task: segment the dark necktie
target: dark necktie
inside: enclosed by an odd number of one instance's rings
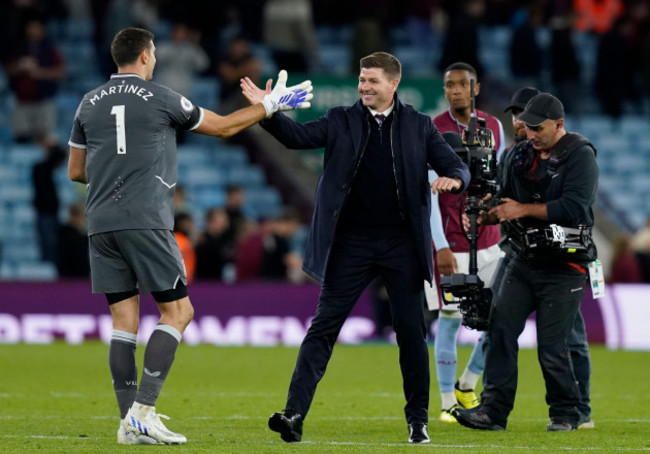
[[[378,122],[379,126],[381,127],[383,123],[386,118],[387,117],[383,114],[377,114],[376,113],[375,118]]]

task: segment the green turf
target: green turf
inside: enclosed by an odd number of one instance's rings
[[[611,352],[601,348],[592,348],[593,371],[592,396],[596,429],[567,433],[545,433],[547,418],[543,382],[534,350],[523,350],[520,355],[520,385],[516,403],[506,432],[488,433],[437,422],[439,403],[435,378],[432,383],[430,435],[432,444],[413,446],[406,443],[407,432],[402,410],[404,404],[397,362],[397,348],[391,345],[337,346],[327,374],[320,386],[304,429],[304,443],[287,445],[265,426],[268,415],[282,408],[297,352],[296,348],[256,348],[180,347],[175,364],[158,403],[158,410],[173,417],[167,424],[171,429],[185,434],[189,441],[185,446],[120,446],[115,443],[118,418],[107,362],[107,345],[91,342],[76,347],[59,343],[48,346],[22,345],[0,345],[0,453],[99,453],[138,452],[228,453],[397,453],[418,450],[435,453],[463,453],[650,452],[650,393],[646,384],[650,373],[650,352]],[[463,365],[470,351],[465,348],[460,350]],[[140,365],[143,349],[138,348]]]

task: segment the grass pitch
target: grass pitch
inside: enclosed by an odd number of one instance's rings
[[[391,345],[337,346],[304,427],[303,443],[288,445],[266,427],[267,416],[282,409],[297,352],[297,348],[223,348],[205,345],[196,347],[182,345],[157,406],[158,411],[173,416],[167,427],[187,435],[188,443],[182,446],[118,446],[115,441],[119,418],[107,363],[108,346],[95,341],[76,346],[59,343],[47,346],[27,345],[0,345],[0,453],[107,453],[130,452],[227,453],[400,453],[404,452],[459,453],[615,453],[650,452],[650,393],[646,384],[650,371],[650,353],[612,351],[592,347],[592,399],[596,429],[565,433],[546,433],[545,428],[548,421],[543,382],[534,350],[521,350],[517,400],[506,432],[481,432],[438,422],[439,399],[433,370],[429,431],[432,441],[430,445],[408,445],[397,349]],[[460,353],[461,364],[465,364],[471,349],[463,348]],[[140,345],[138,359],[141,369],[143,349]]]

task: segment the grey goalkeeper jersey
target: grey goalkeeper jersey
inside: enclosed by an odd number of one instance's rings
[[[177,177],[176,128],[193,129],[199,126],[203,117],[203,110],[169,88],[145,80],[134,74],[114,74],[108,82],[84,95],[76,113],[69,142],[70,146],[86,150],[87,189],[86,212],[89,235],[103,232],[132,229],[173,229],[173,195]]]

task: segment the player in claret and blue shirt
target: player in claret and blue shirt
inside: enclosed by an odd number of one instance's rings
[[[457,357],[456,341],[461,321],[461,315],[457,304],[443,304],[438,296],[439,292],[427,292],[427,302],[430,310],[439,310],[438,325],[434,346],[437,376],[441,395],[442,409],[439,418],[441,422],[455,423],[456,419],[451,413],[451,409],[459,405],[463,408],[474,408],[479,402],[474,390],[484,367],[482,347],[484,338],[481,336],[462,375],[456,381]],[[470,86],[472,78],[475,82],[473,95],[478,95],[480,90],[476,71],[470,64],[459,62],[448,66],[444,73],[444,92],[449,104],[449,109],[436,117],[433,122],[441,133],[455,133],[461,136],[468,124],[472,113],[481,119],[485,119],[487,128],[492,132],[493,142],[498,158],[505,147],[503,127],[500,121],[491,115],[476,109],[472,112]],[[460,222],[460,215],[466,203],[466,194],[439,194],[440,212],[432,210],[432,218],[440,215],[444,232],[443,244],[435,244],[437,269],[441,274],[468,273],[469,263],[469,244]],[[503,254],[498,245],[501,236],[498,226],[479,226],[477,262],[478,260],[478,276],[489,286],[499,261]]]

